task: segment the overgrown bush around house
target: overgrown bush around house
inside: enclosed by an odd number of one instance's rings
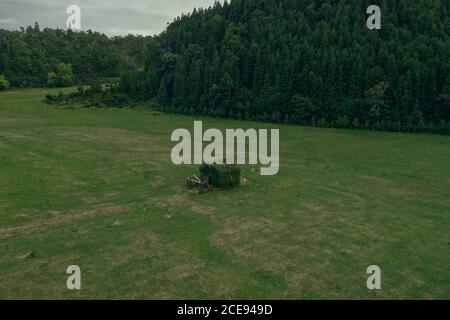
[[[208,182],[208,184],[215,187],[224,188],[229,188],[236,187],[240,185],[241,176],[241,172],[240,168],[236,165],[219,165],[215,164],[213,165],[203,164],[200,168],[201,179]]]

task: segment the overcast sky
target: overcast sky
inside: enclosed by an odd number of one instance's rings
[[[215,0],[0,0],[0,29],[17,30],[22,26],[33,25],[37,20],[41,27],[66,28],[66,21],[69,16],[65,10],[71,5],[78,5],[81,9],[81,24],[82,30],[90,29],[111,35],[122,35],[130,33],[136,34],[151,35],[157,34],[164,30],[168,22],[172,22],[174,18],[182,13],[191,12],[194,7],[207,7],[213,4]]]

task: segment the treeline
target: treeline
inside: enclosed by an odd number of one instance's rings
[[[143,56],[145,68],[142,72],[128,72],[121,80],[121,90],[138,100],[152,100],[165,110],[183,113],[321,126],[346,127],[402,131],[450,131],[450,2],[438,0],[384,0],[378,1],[356,0],[234,0],[223,4],[218,3],[207,9],[196,9],[190,14],[179,17],[163,33],[149,41]],[[372,4],[378,4],[382,10],[382,30],[368,30],[366,26],[366,8]]]
[[[0,74],[14,87],[34,87],[53,86],[57,87],[89,82],[93,79],[119,77],[123,72],[139,68],[142,64],[142,53],[146,39],[141,36],[133,36],[110,38],[97,32],[73,32],[72,30],[48,29],[41,30],[37,22],[33,27],[29,26],[18,31],[12,31],[0,30]]]

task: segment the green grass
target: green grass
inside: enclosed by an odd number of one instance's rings
[[[368,132],[281,126],[281,167],[278,176],[263,177],[252,167],[244,167],[243,174],[249,181],[243,188],[200,195],[185,191],[185,177],[197,171],[196,167],[172,165],[170,134],[176,127],[192,128],[196,118],[132,110],[60,109],[47,106],[41,102],[45,95],[58,90],[12,90],[0,94],[0,299],[331,299],[450,299],[450,137],[441,136]],[[204,126],[222,128],[271,128],[277,126],[250,122],[204,119]],[[73,264],[80,265],[82,272],[82,291],[66,290],[66,267]],[[373,292],[366,288],[366,268],[374,263],[382,268],[382,290]]]

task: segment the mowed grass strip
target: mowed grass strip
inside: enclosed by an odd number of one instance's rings
[[[185,191],[185,177],[198,171],[195,166],[174,166],[170,160],[172,130],[179,128],[192,128],[198,118],[125,109],[65,109],[49,107],[41,102],[44,96],[57,90],[33,89],[8,91],[0,94],[0,299],[238,299],[450,299],[450,137],[310,128],[204,118],[204,127],[229,128],[281,128],[281,167],[278,176],[262,177],[256,167],[244,167],[243,176],[248,179],[247,185],[238,189],[199,195]],[[366,289],[366,268],[374,263],[382,268],[382,290],[373,292]],[[66,290],[66,267],[73,264],[80,265],[82,272],[82,291]]]

